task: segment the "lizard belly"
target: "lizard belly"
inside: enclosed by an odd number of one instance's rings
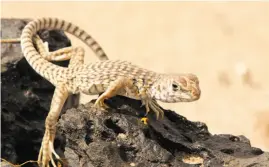
[[[106,88],[107,90],[108,85],[100,84],[91,84],[89,85],[88,85],[80,90],[82,91],[82,92],[88,95],[97,95],[101,93],[105,92]]]

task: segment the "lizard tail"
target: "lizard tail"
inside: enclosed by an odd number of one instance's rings
[[[22,51],[25,57],[28,62],[34,69],[36,71],[43,77],[50,81],[54,86],[58,80],[61,79],[62,74],[69,71],[64,67],[57,66],[50,62],[42,58],[33,45],[32,37],[40,30],[44,29],[53,30],[51,29],[58,30],[62,30],[71,34],[78,38],[91,48],[100,60],[108,60],[108,58],[103,50],[99,44],[88,34],[77,26],[67,21],[56,18],[42,18],[31,21],[24,28],[22,32],[21,39],[21,45]]]

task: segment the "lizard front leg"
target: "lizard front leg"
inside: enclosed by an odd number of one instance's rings
[[[56,132],[56,125],[59,115],[64,104],[68,96],[68,91],[65,86],[65,84],[61,83],[63,84],[58,85],[55,89],[51,104],[50,110],[45,122],[45,132],[39,154],[38,159],[39,166],[48,167],[49,167],[49,161],[51,161],[52,165],[56,167],[56,165],[53,159],[53,154],[57,159],[61,159],[60,158],[55,151],[53,146]]]
[[[155,99],[152,99],[149,101],[149,105],[151,109],[155,112],[156,116],[157,119],[161,118],[161,120],[164,116],[164,112],[160,107],[160,106]]]
[[[156,114],[156,118],[159,119],[159,116],[163,117],[164,113],[157,103],[156,100],[150,98],[147,94],[147,87],[143,87],[138,86],[137,81],[132,80],[134,79],[124,77],[120,77],[109,85],[105,92],[97,99],[94,105],[95,107],[108,108],[108,107],[104,102],[104,100],[112,97],[118,94],[122,94],[124,92],[128,95],[128,91],[130,91],[140,97],[141,100],[143,105],[145,105],[147,114],[151,108],[155,113]]]
[[[148,97],[147,92],[146,94],[146,89],[144,88],[140,88],[139,91],[139,95],[142,100],[142,105],[144,105],[146,109],[146,116],[149,113],[150,109],[156,114],[156,119],[159,119],[159,117],[163,118],[164,116],[164,112],[160,107],[156,100]]]

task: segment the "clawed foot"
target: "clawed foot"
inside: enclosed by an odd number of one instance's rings
[[[141,99],[143,99],[142,102],[142,106],[145,106],[146,110],[146,112],[145,116],[149,113],[150,109],[154,111],[156,115],[156,119],[158,120],[159,118],[163,118],[164,116],[164,112],[160,107],[156,100],[154,99],[152,99],[148,98],[148,96],[146,90],[148,89],[144,88],[139,91],[138,96],[140,96]]]
[[[104,103],[104,99],[99,97],[95,102],[94,106],[93,107],[100,110],[100,109],[103,110],[107,109],[110,107]]]
[[[156,116],[157,119],[161,118],[162,120],[164,117],[164,112],[160,107],[158,103],[157,104],[156,100],[151,100],[150,102],[150,106],[153,111],[155,112]]]
[[[162,119],[164,116],[164,112],[160,107],[158,103],[157,104],[156,100],[152,99],[150,100],[142,100],[142,105],[145,105],[146,109],[146,113],[145,117],[149,112],[151,108],[153,111],[154,113],[155,111],[157,121],[160,117]]]
[[[55,157],[58,161],[60,160],[60,156],[55,152],[53,144],[53,141],[50,140],[50,135],[48,131],[46,130],[39,153],[38,160],[38,165],[41,167],[49,167],[49,163],[50,161],[53,166],[53,167],[57,167],[57,166],[54,160],[52,155],[56,156]]]

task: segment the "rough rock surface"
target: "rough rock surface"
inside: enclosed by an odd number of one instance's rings
[[[92,107],[93,102],[83,105],[76,106],[78,97],[73,97],[66,107],[74,106],[62,114],[58,124],[58,136],[55,142],[55,147],[60,156],[64,157],[64,164],[74,167],[78,166],[89,167],[123,167],[128,166],[155,167],[216,166],[235,166],[252,167],[269,166],[269,152],[264,152],[258,148],[253,148],[247,138],[243,136],[223,135],[213,135],[208,132],[207,126],[200,122],[192,122],[172,111],[165,111],[165,116],[163,120],[156,121],[153,113],[148,115],[148,125],[143,124],[140,119],[143,115],[145,110],[138,101],[118,96],[108,100],[106,102],[111,108],[104,112],[100,111],[96,112]],[[1,144],[1,157],[15,164],[22,163],[28,160],[35,160],[37,157],[44,131],[44,120],[47,114],[54,88],[49,82],[43,79],[34,72],[22,56],[19,44],[2,44],[1,60],[5,57],[4,67],[1,71],[2,82],[1,83],[1,96],[2,100],[1,111],[1,123],[2,127]],[[53,50],[70,45],[69,41],[63,33],[58,31],[44,31],[41,35],[42,39],[47,39],[50,44],[50,49]],[[18,34],[27,22],[24,20],[2,19],[1,33],[3,38],[10,37],[5,34]],[[33,166],[33,164],[28,164],[24,166]]]
[[[117,96],[106,101],[112,108],[104,112],[96,112],[92,107],[93,102],[69,110],[60,118],[58,126],[58,132],[66,138],[64,154],[70,166],[96,166],[100,167],[119,166],[129,166],[133,165],[143,167],[194,166],[230,166],[269,166],[269,152],[264,152],[258,148],[251,147],[249,140],[245,136],[221,135],[211,135],[208,131],[207,127],[204,123],[198,122],[192,122],[170,110],[166,110],[164,119],[156,121],[155,117],[152,113],[148,115],[148,124],[144,125],[140,120],[144,112],[144,108],[140,108],[141,104],[139,101]]]

